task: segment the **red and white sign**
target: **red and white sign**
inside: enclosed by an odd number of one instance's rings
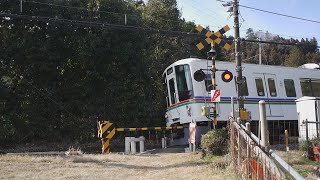
[[[221,98],[220,94],[220,90],[211,90],[211,102],[220,102]]]

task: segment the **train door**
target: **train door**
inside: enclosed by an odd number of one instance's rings
[[[170,106],[174,104],[176,104],[177,101],[176,96],[176,90],[175,86],[176,82],[175,74],[172,67],[167,70],[167,82],[169,97],[169,104]]]
[[[280,117],[284,116],[281,104],[278,84],[277,83],[276,76],[273,74],[261,73],[263,74],[258,73],[256,74],[255,75],[255,81],[257,92],[258,97],[264,99],[266,102],[266,114],[267,116],[276,117]]]

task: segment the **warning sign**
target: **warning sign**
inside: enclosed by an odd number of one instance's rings
[[[211,90],[211,102],[220,102],[221,97],[220,94],[220,90]]]

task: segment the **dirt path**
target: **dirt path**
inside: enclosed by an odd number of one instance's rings
[[[130,155],[115,154],[103,155],[88,155],[68,157],[56,156],[31,156],[1,155],[0,158],[0,179],[148,179],[202,179],[234,179],[236,178],[229,166],[225,169],[219,169],[215,168],[214,163],[208,163],[202,159],[200,154],[176,153],[176,150],[167,150],[167,152],[154,151],[154,152],[136,156]]]

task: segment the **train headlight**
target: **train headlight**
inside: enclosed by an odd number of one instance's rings
[[[233,75],[229,70],[228,72],[227,70],[223,72],[221,76],[221,77],[224,82],[228,82],[232,81],[233,77]]]

